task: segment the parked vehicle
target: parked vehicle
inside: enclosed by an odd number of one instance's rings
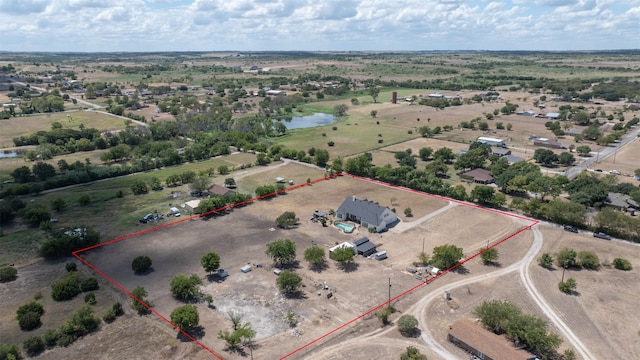
[[[608,240],[611,240],[611,236],[605,233],[601,232],[596,232],[598,233],[593,233],[593,236],[597,238]]]
[[[139,220],[140,223],[146,223],[152,220],[153,220],[154,216],[153,213],[149,213]]]
[[[571,232],[578,233],[578,229],[576,227],[568,225],[563,225],[564,230],[567,231]]]

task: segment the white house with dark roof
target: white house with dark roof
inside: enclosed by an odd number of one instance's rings
[[[382,206],[375,202],[370,201],[366,199],[359,199],[354,196],[348,196],[334,214],[335,218],[347,221],[352,221],[359,224],[363,227],[369,229],[375,229],[376,232],[381,232],[387,230],[390,225],[395,224],[398,220],[397,215],[387,207]]]

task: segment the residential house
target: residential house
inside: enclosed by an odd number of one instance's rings
[[[489,184],[494,182],[495,180],[490,174],[489,170],[477,168],[470,171],[464,173],[460,175],[462,178],[473,181],[474,183],[483,184]]]
[[[627,195],[621,193],[609,192],[604,202],[604,205],[612,208],[618,210],[625,212],[634,212],[640,209],[640,205],[635,201]]]
[[[346,221],[352,221],[359,224],[363,227],[369,229],[373,229],[377,232],[381,232],[386,230],[398,221],[397,215],[387,207],[382,206],[375,202],[370,201],[366,199],[358,199],[354,196],[348,196],[340,206],[334,215],[335,218]]]
[[[455,322],[449,329],[447,339],[457,346],[468,352],[473,356],[485,360],[533,360],[537,359],[535,356],[523,349],[516,348],[513,343],[504,336],[497,335],[485,329],[479,325],[469,320],[463,319]]]
[[[212,184],[207,190],[210,195],[225,196],[230,196],[235,194],[235,191],[232,190],[228,188],[217,184]]]

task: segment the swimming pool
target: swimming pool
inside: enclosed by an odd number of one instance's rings
[[[336,222],[334,225],[339,228],[343,230],[346,233],[350,233],[354,231],[355,226],[354,226],[339,222]]]

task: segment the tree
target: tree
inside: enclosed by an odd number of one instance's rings
[[[272,185],[264,185],[256,188],[255,192],[257,197],[265,197],[276,192],[276,188]]]
[[[304,255],[304,259],[311,264],[311,268],[321,268],[326,262],[326,257],[324,249],[318,246],[313,246],[305,250]]]
[[[538,260],[538,264],[543,267],[548,269],[552,267],[553,261],[553,257],[548,253],[543,253],[541,257]]]
[[[291,294],[297,291],[301,285],[302,281],[302,278],[294,272],[290,270],[283,270],[276,279],[276,283],[280,291],[286,294]]]
[[[506,321],[513,318],[521,313],[520,309],[516,306],[508,301],[496,300],[485,301],[479,306],[474,309],[474,314],[479,318],[484,327],[497,334],[501,334],[505,333]]]
[[[47,163],[43,162],[41,162],[33,165],[32,172],[35,177],[39,180],[41,181],[45,181],[50,178],[55,176],[56,174],[55,168],[51,165]]]
[[[147,256],[139,256],[133,259],[131,266],[133,271],[138,274],[143,273],[144,273],[150,269],[152,265],[152,260]]]
[[[12,360],[16,359],[16,360],[21,358],[21,355],[18,346],[14,344],[7,345],[0,343],[0,359]]]
[[[171,279],[170,286],[170,290],[174,297],[187,302],[199,294],[198,286],[203,284],[201,279],[196,275],[187,276],[183,274],[178,274]]]
[[[80,282],[80,288],[82,292],[93,291],[98,290],[99,288],[99,284],[96,278],[94,277],[90,277],[85,279]]]
[[[244,344],[246,344],[252,341],[256,334],[255,330],[253,330],[250,323],[241,323],[241,316],[239,316],[229,313],[230,318],[232,322],[232,327],[233,331],[231,332],[227,330],[221,331],[218,334],[218,338],[226,341],[228,349],[236,349],[240,348]]]
[[[144,181],[140,180],[136,180],[131,186],[131,190],[134,195],[146,194],[149,190],[147,185]]]
[[[401,360],[428,360],[427,356],[423,354],[420,353],[418,349],[412,346],[408,346],[410,347],[407,347],[405,352],[401,354],[400,359]]]
[[[546,149],[536,149],[534,153],[534,159],[537,163],[541,163],[548,166],[558,161],[558,157],[553,151]]]
[[[613,264],[616,269],[625,271],[629,271],[633,268],[629,260],[621,258],[616,258],[613,260]]]
[[[418,330],[417,325],[418,327],[418,321],[415,317],[411,315],[406,314],[399,317],[397,323],[398,329],[402,335],[407,336],[413,336]]]
[[[561,268],[572,267],[576,265],[576,258],[577,254],[575,250],[567,248],[566,248],[562,250],[556,255],[556,265]]]
[[[43,222],[48,222],[51,218],[49,211],[41,204],[32,204],[27,207],[20,212],[22,218],[24,222],[25,222],[31,226],[39,226]]]
[[[284,228],[282,229],[287,229],[291,228],[295,226],[299,220],[296,216],[295,212],[290,211],[286,211],[279,216],[278,217],[275,222],[276,222],[277,227]]]
[[[581,156],[589,156],[591,149],[589,146],[585,145],[581,145],[576,147],[576,152]]]
[[[59,212],[60,212],[66,208],[67,207],[67,203],[66,202],[63,198],[59,197],[55,198],[56,199],[51,200],[51,207],[54,211]]]
[[[193,180],[189,186],[191,191],[193,192],[202,193],[206,190],[207,190],[210,185],[210,181],[208,176],[198,176]]]
[[[274,241],[267,244],[267,248],[265,253],[271,257],[276,264],[280,266],[284,265],[288,265],[292,263],[295,259],[296,253],[296,245],[292,240],[288,239],[279,239]]]
[[[413,210],[409,207],[408,207],[404,209],[404,213],[406,217],[411,217],[413,216],[412,211]]]
[[[323,149],[316,149],[315,153],[315,157],[314,161],[317,166],[322,167],[324,168],[327,164],[330,158],[329,152],[327,150]]]
[[[454,245],[449,245],[445,244],[445,245],[438,246],[433,249],[432,265],[440,269],[447,269],[457,264],[463,256],[463,249],[458,247]]]
[[[575,291],[577,287],[577,283],[575,279],[573,278],[568,278],[567,280],[563,282],[559,282],[558,286],[559,290],[567,294],[572,294],[570,293],[576,292]]]
[[[349,246],[343,246],[333,251],[333,259],[339,263],[344,269],[354,260],[355,253],[353,248]]]
[[[333,109],[333,115],[336,117],[342,117],[347,115],[347,112],[349,108],[347,105],[343,104],[337,104],[339,105],[335,105]]]
[[[205,271],[209,273],[210,274],[215,271],[217,271],[220,266],[220,256],[215,252],[210,252],[206,254],[201,258],[201,264]]]
[[[571,153],[567,152],[562,152],[558,157],[558,162],[563,165],[568,166],[569,166],[573,165],[575,161],[575,157]]]
[[[171,312],[170,316],[171,322],[178,326],[181,329],[186,331],[195,327],[199,325],[199,316],[197,308],[195,305],[183,305],[176,308]]]
[[[236,187],[236,183],[234,178],[226,178],[224,183],[226,187],[230,188],[234,188]]]
[[[480,256],[482,261],[484,265],[487,265],[493,263],[498,259],[499,255],[498,250],[494,247],[482,252]]]
[[[381,90],[374,85],[372,85],[367,89],[368,95],[370,95],[372,98],[374,103],[378,102],[377,101],[377,97],[379,96],[380,91]]]
[[[455,155],[452,149],[445,147],[444,147],[434,151],[436,152],[432,155],[435,160],[440,159],[446,163],[450,163],[452,161],[451,160],[455,159]]]
[[[0,268],[0,282],[7,282],[15,280],[17,277],[17,270],[15,267],[9,266],[3,266],[1,267]]]
[[[377,114],[377,110],[371,110],[370,115],[372,118],[376,118]]]
[[[433,149],[430,147],[424,147],[419,150],[419,156],[421,160],[426,161],[430,158],[433,153]]]
[[[147,302],[146,297],[148,294],[146,290],[142,286],[138,286],[130,292],[134,296],[132,305],[134,309],[138,312],[138,314],[142,315],[150,313]]]
[[[12,171],[11,175],[16,182],[21,183],[27,183],[31,181],[33,176],[30,168],[26,166],[21,166]]]
[[[507,123],[506,125],[506,129],[509,131],[511,131],[513,126],[511,123]]]
[[[576,254],[581,267],[592,270],[597,270],[600,266],[600,262],[598,256],[594,252],[590,251],[581,251]]]

